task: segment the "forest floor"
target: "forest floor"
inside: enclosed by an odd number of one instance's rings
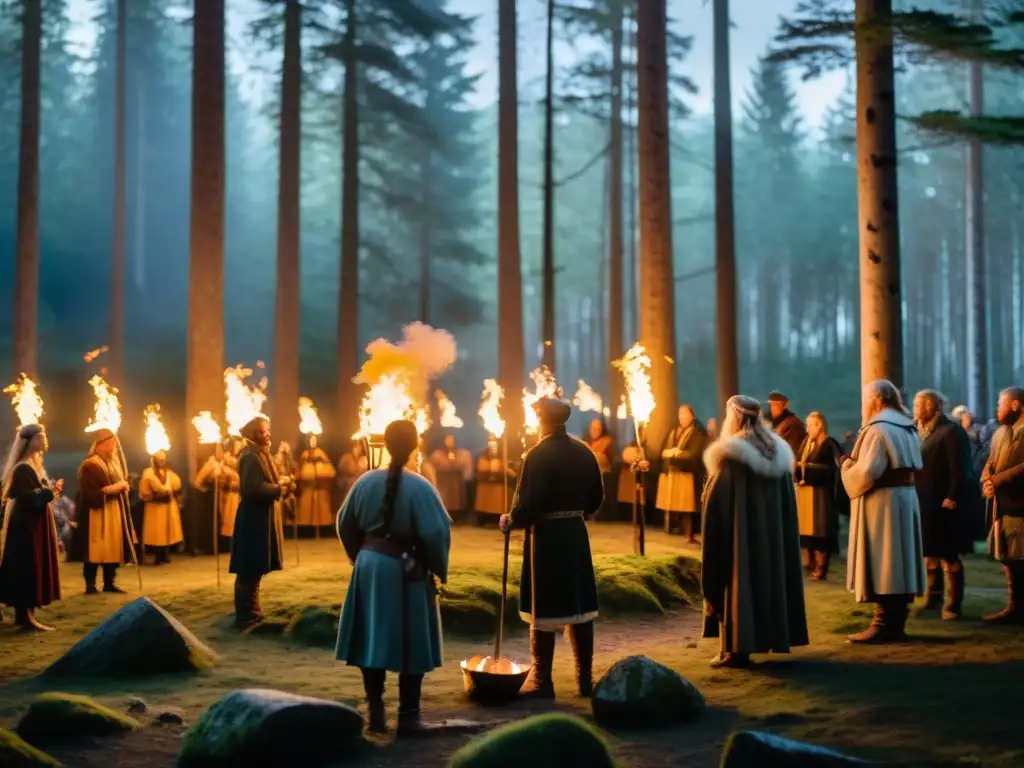
[[[827,583],[807,583],[806,594],[811,646],[787,656],[763,657],[752,670],[711,670],[707,663],[716,651],[713,641],[701,641],[699,604],[675,606],[663,614],[621,615],[599,622],[595,671],[598,675],[625,655],[644,654],[677,670],[701,689],[710,704],[706,715],[689,726],[661,731],[609,733],[609,740],[624,765],[648,768],[718,765],[720,749],[729,732],[743,728],[760,729],[846,750],[865,757],[905,761],[910,765],[1024,765],[1024,747],[1016,724],[1024,706],[1024,631],[983,626],[977,616],[999,607],[1005,599],[997,566],[976,555],[967,561],[968,594],[963,621],[953,624],[916,610],[908,626],[914,641],[899,646],[863,648],[845,644],[845,637],[868,623],[871,606],[857,605],[843,587],[841,561]],[[122,711],[131,695],[144,698],[152,708],[180,707],[189,722],[231,689],[267,687],[360,705],[361,685],[358,671],[335,662],[332,650],[308,645],[291,636],[241,636],[231,628],[231,580],[222,557],[222,588],[217,590],[214,558],[178,556],[171,567],[144,568],[146,595],[171,612],[221,655],[220,665],[205,673],[128,682],[110,681],[70,684],[61,690],[89,695]],[[137,596],[136,575],[129,567],[120,574],[128,595],[82,596],[79,565],[63,565],[64,601],[39,612],[40,619],[59,628],[42,636],[14,633],[8,613],[0,630],[0,726],[14,724],[32,696],[46,689],[33,677],[118,607]],[[424,686],[424,706],[431,716],[503,721],[554,709],[588,716],[590,707],[573,695],[571,650],[560,640],[556,653],[557,704],[518,703],[505,709],[482,710],[465,701],[457,660],[489,650],[488,637],[473,640],[447,633],[444,668],[429,675]],[[300,565],[295,566],[295,542],[287,542],[288,569],[265,580],[264,608],[285,616],[302,603],[336,606],[343,599],[350,567],[335,539],[301,541]],[[158,768],[173,765],[184,728],[166,726],[148,728],[111,741],[50,751],[67,766]],[[443,736],[424,742],[385,742],[344,764],[363,767],[408,765],[441,768],[469,736]],[[455,527],[451,574],[491,573],[500,568],[501,538],[495,530]],[[594,558],[606,571],[616,563],[630,564],[631,532],[625,525],[591,525]],[[648,555],[699,557],[699,548],[660,533],[648,533]],[[526,634],[516,620],[505,645],[507,656],[528,658]],[[396,692],[393,684],[386,695],[393,714]]]

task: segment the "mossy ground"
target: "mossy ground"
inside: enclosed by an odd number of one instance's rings
[[[18,722],[16,732],[29,743],[37,747],[129,732],[138,728],[140,724],[132,718],[122,714],[86,696],[55,692],[41,694],[32,700],[27,711]]]
[[[616,618],[598,624],[596,673],[601,674],[620,658],[640,652],[678,671],[698,686],[708,699],[709,711],[693,725],[664,731],[612,734],[608,741],[625,764],[655,768],[674,766],[717,766],[720,748],[730,730],[755,727],[873,757],[915,760],[960,760],[998,768],[1024,764],[1015,718],[1024,708],[1024,631],[984,627],[975,618],[1006,600],[998,567],[976,556],[967,561],[966,621],[952,626],[933,615],[913,617],[908,628],[919,640],[904,646],[859,649],[845,644],[845,635],[869,622],[869,606],[857,606],[841,585],[843,565],[839,561],[829,583],[809,583],[806,592],[812,645],[787,657],[767,658],[753,671],[715,671],[706,665],[716,650],[711,641],[699,642],[700,614],[685,607]],[[267,687],[358,704],[362,694],[359,671],[334,662],[330,651],[309,645],[287,632],[280,636],[239,636],[231,627],[232,581],[222,557],[222,589],[217,591],[213,559],[178,557],[171,567],[145,569],[147,593],[221,655],[221,664],[209,672],[125,683],[99,681],[74,687],[121,711],[129,695],[140,695],[154,706],[180,706],[189,721],[231,689],[246,687]],[[57,625],[58,631],[39,636],[14,634],[8,622],[0,626],[0,725],[14,722],[43,684],[28,678],[43,669],[85,633],[135,595],[82,597],[80,566],[63,566],[65,600],[38,613],[43,622]],[[287,542],[287,571],[269,576],[264,585],[264,607],[290,621],[303,604],[336,609],[343,598],[350,568],[337,541],[302,541],[301,567],[295,568],[294,542]],[[424,686],[424,708],[445,717],[518,717],[552,709],[548,705],[519,703],[505,711],[483,713],[465,702],[457,660],[488,651],[489,638],[465,639],[447,632],[444,668],[428,676]],[[479,598],[463,587],[459,599],[492,604],[495,571],[500,578],[501,535],[494,531],[457,527],[454,534],[451,593],[457,583],[482,587]],[[180,744],[180,730],[149,728],[117,738],[114,749],[137,766],[171,766]],[[349,765],[409,765],[442,767],[467,739],[457,737],[410,745],[394,744]],[[625,525],[591,525],[592,545],[600,569],[613,567],[607,557],[629,552],[632,536]],[[560,710],[587,715],[590,707],[570,696],[573,675],[569,645],[559,640],[554,673]],[[650,531],[647,551],[653,556],[699,555],[679,538]],[[66,754],[55,748],[49,752],[71,765],[111,766],[109,753]],[[528,655],[524,632],[508,637],[507,652],[518,659]],[[386,699],[393,717],[397,686],[391,679]],[[135,575],[126,569],[120,584],[133,591]]]
[[[60,766],[59,762],[48,755],[29,744],[16,734],[8,730],[0,729],[0,764],[6,768],[28,768],[32,767],[41,768],[48,766]]]

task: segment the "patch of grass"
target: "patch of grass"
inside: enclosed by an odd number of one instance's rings
[[[16,734],[8,730],[0,729],[0,764],[6,768],[40,768],[46,766],[60,766],[59,762],[50,756],[34,747]]]
[[[35,746],[78,740],[83,738],[107,736],[140,728],[137,721],[100,704],[86,696],[63,693],[46,693],[38,696],[31,703],[28,710],[22,717],[16,729],[17,734],[27,742]]]
[[[568,765],[588,766],[588,768],[613,768],[616,764],[606,741],[597,730],[580,719],[563,714],[548,714],[528,718],[502,727],[474,740],[453,755],[449,768],[519,768],[525,764],[535,768],[561,768]]]

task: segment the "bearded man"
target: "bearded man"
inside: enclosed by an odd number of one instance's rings
[[[790,410],[790,402],[788,396],[778,391],[774,391],[769,394],[769,411],[772,428],[789,446],[794,455],[798,453],[806,435],[806,429],[804,424],[797,415]]]
[[[753,653],[787,653],[794,647],[808,645],[797,508],[793,478],[794,456],[786,441],[762,424],[758,400],[737,395],[729,400],[721,437],[709,446],[703,456],[709,478],[703,495],[702,590],[705,602],[704,638],[720,638],[720,653],[710,662],[712,667],[746,667]]]
[[[863,425],[852,452],[841,468],[842,481],[851,501],[851,510],[847,566],[847,586],[859,602],[874,602],[876,606],[873,622],[866,631],[850,636],[851,643],[888,643],[906,640],[905,625],[912,599],[924,593],[925,579],[919,501],[915,485],[915,475],[923,466],[916,427],[903,405],[899,390],[888,380],[878,380],[865,387],[862,396]]]
[[[997,418],[1000,428],[993,437],[991,451],[982,473],[982,491],[990,506],[992,523],[989,535],[989,554],[1002,563],[1008,586],[1008,602],[1006,607],[998,613],[984,617],[985,621],[1002,624],[1024,624],[1024,438],[1024,388],[1012,387],[1001,392],[998,401]]]
[[[288,476],[279,475],[269,449],[271,440],[269,418],[258,416],[250,421],[240,430],[245,443],[238,460],[240,497],[232,541],[229,572],[236,575],[235,590],[236,626],[246,628],[262,621],[263,616],[259,599],[259,591],[262,578],[270,572],[283,569],[283,529],[279,501],[294,490],[293,480]]]
[[[971,461],[970,441],[964,429],[944,414],[945,398],[936,390],[924,390],[916,394],[913,405],[914,418],[917,425],[923,468],[915,474],[915,484],[920,506],[923,550],[927,577],[925,609],[932,610],[942,605],[942,619],[949,620],[959,619],[964,593],[964,567],[960,556],[973,551],[973,519],[976,508],[976,497],[980,499]],[[946,599],[943,605],[944,582]]]

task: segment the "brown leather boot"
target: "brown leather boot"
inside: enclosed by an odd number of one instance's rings
[[[942,619],[948,621],[959,619],[964,595],[965,583],[965,577],[963,563],[959,560],[942,564],[945,578],[946,598],[942,611]]]
[[[873,620],[868,629],[863,632],[848,636],[848,642],[855,644],[888,644],[906,641],[905,624],[908,612],[908,604],[905,596],[895,595],[879,596]]]
[[[254,593],[258,586],[251,581],[236,577],[234,592],[235,616],[235,624],[238,629],[245,630],[260,622],[261,617],[258,613],[258,597],[254,597]]]
[[[933,562],[932,558],[926,559],[926,588],[925,601],[921,606],[921,610],[937,610],[942,606],[943,598],[943,580],[941,565],[937,562]]]
[[[367,730],[372,733],[383,734],[387,732],[386,713],[383,698],[385,687],[385,670],[361,668],[368,712],[368,721]]]
[[[583,698],[591,698],[593,691],[592,671],[594,648],[594,625],[592,621],[581,624],[569,626],[569,636],[575,659],[577,687],[579,696]]]
[[[983,617],[984,621],[997,624],[1024,624],[1024,605],[1021,592],[1024,587],[1024,564],[1016,563],[1012,565],[1004,565],[1003,569],[1006,576],[1008,593],[1008,602],[1005,608],[994,614]]]
[[[546,699],[555,699],[555,694],[553,686],[552,673],[555,644],[555,636],[554,632],[541,631],[531,627],[530,634],[531,662],[531,670],[522,690],[520,696],[529,698]]]

